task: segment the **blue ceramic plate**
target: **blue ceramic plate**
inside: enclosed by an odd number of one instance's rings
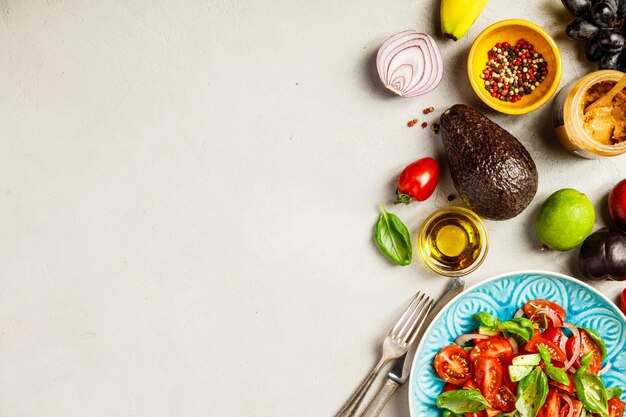
[[[474,313],[486,311],[503,320],[512,318],[516,311],[528,301],[534,299],[547,299],[557,303],[566,309],[568,322],[597,330],[606,343],[608,355],[604,363],[611,362],[613,367],[602,377],[607,387],[620,387],[625,389],[622,400],[626,399],[626,335],[626,318],[612,302],[599,292],[585,283],[561,274],[538,271],[529,271],[505,274],[480,283],[457,296],[438,314],[426,331],[419,346],[413,362],[409,385],[409,404],[412,417],[440,416],[441,412],[435,404],[445,382],[439,378],[432,365],[435,356],[443,346],[452,344],[457,336],[472,331],[477,325],[471,318]]]

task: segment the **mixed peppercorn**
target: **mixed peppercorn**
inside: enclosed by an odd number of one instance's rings
[[[500,100],[514,103],[518,101],[524,96],[532,93],[545,78],[548,72],[547,64],[542,55],[536,52],[533,45],[521,38],[515,45],[506,42],[498,42],[488,53],[487,65],[480,76],[484,81],[485,88],[492,96]]]

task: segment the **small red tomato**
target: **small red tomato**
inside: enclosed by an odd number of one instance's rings
[[[485,398],[490,402],[498,392],[502,383],[503,373],[503,369],[497,358],[480,356],[476,361],[474,365],[475,367],[475,377],[478,387]]]
[[[613,398],[608,401],[609,415],[609,417],[622,417],[624,413],[625,408],[625,404],[618,398]]]
[[[622,293],[621,296],[621,308],[625,315],[626,313],[626,288],[625,288]]]
[[[612,190],[609,195],[608,203],[610,216],[618,228],[626,231],[626,178],[617,184]]]
[[[557,390],[549,390],[547,398],[544,404],[539,411],[538,417],[559,417],[559,413],[561,409],[561,396]]]
[[[476,361],[481,356],[492,357],[505,360],[510,360],[510,357],[513,356],[513,349],[509,340],[501,336],[498,335],[477,341],[474,348],[470,352],[470,358],[471,362]]]
[[[448,383],[456,385],[463,385],[471,375],[470,370],[469,357],[466,351],[458,345],[451,345],[443,348],[436,356],[434,362],[435,369],[438,375]]]
[[[407,204],[412,200],[423,201],[429,198],[433,193],[438,183],[440,172],[439,164],[432,158],[426,157],[408,165],[402,172],[398,180],[398,201]]]
[[[535,335],[522,349],[528,352],[533,353],[538,353],[538,346],[540,345],[546,348],[550,354],[552,360],[559,362],[564,362],[566,359],[566,355],[564,351],[557,345],[552,342],[545,339],[540,335]]]

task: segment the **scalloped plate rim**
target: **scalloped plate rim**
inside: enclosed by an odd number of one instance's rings
[[[422,339],[420,340],[411,364],[411,372],[408,383],[409,388],[407,393],[410,415],[412,417],[419,417],[415,414],[413,402],[411,396],[412,391],[411,388],[415,383],[415,378],[416,372],[413,372],[416,366],[420,351],[423,346],[423,340],[430,332],[441,316],[460,298],[470,291],[495,281],[515,275],[530,275],[534,274],[543,275],[547,275],[551,277],[557,277],[580,284],[583,287],[599,296],[614,310],[618,313],[618,315],[626,326],[626,316],[608,297],[598,290],[585,282],[565,274],[543,270],[521,270],[517,271],[504,273],[483,280],[465,289],[448,302],[437,314],[433,319],[422,335]]]

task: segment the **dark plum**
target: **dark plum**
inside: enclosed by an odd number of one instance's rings
[[[599,32],[599,28],[592,23],[584,19],[576,18],[569,23],[566,28],[566,34],[570,39],[577,40],[587,40],[592,38]]]
[[[587,59],[591,62],[597,62],[603,57],[604,53],[598,44],[597,39],[592,39],[587,41],[585,45],[585,54]]]
[[[584,277],[593,280],[601,280],[606,279],[623,281],[626,280],[626,233],[618,230],[611,230],[607,228],[603,228],[589,235],[583,243],[578,256],[579,268]]]
[[[611,5],[604,1],[596,3],[592,6],[591,17],[594,23],[600,27],[608,27],[612,25],[616,21],[617,17],[616,9],[614,9]]]
[[[601,48],[606,52],[613,53],[620,52],[624,45],[624,36],[620,33],[616,31],[608,29],[602,29],[598,37],[598,43]]]
[[[562,0],[563,4],[567,10],[571,15],[576,17],[585,15],[590,11],[591,5],[591,0]]]

